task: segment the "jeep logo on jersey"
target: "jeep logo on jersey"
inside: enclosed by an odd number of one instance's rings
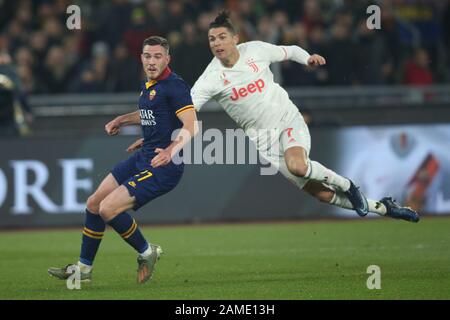
[[[238,100],[241,97],[245,97],[249,94],[252,94],[258,91],[259,92],[261,93],[263,88],[265,87],[265,82],[261,79],[259,79],[254,82],[249,84],[245,87],[239,88],[240,89],[232,88],[233,95],[229,98],[234,101]]]

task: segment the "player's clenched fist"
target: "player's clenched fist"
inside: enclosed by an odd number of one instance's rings
[[[314,66],[325,65],[326,63],[326,62],[325,58],[317,54],[313,54],[308,58],[308,62],[307,60],[309,66]]]
[[[105,125],[105,129],[108,134],[111,135],[115,135],[119,133],[120,129],[120,124],[117,120],[116,118]]]

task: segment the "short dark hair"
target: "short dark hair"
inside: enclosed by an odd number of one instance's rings
[[[229,12],[224,10],[224,11],[219,12],[219,13],[213,22],[210,23],[209,28],[210,29],[215,28],[224,27],[230,31],[233,35],[237,34],[237,30],[235,26],[232,23],[230,19],[230,14]]]
[[[145,39],[143,43],[143,49],[146,45],[153,46],[159,45],[166,49],[167,53],[168,54],[169,54],[169,50],[170,48],[168,40],[162,37],[158,36],[152,36],[150,37]]]

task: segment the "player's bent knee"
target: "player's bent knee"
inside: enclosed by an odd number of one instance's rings
[[[100,203],[95,195],[96,194],[93,194],[87,199],[86,206],[89,211],[90,212],[94,214],[98,214],[99,212]]]
[[[102,201],[99,206],[99,214],[105,222],[107,222],[113,219],[117,214],[117,213],[114,207],[110,205],[107,201]]]
[[[305,163],[302,161],[296,160],[292,160],[287,163],[288,170],[294,175],[298,177],[305,177],[307,173],[308,167],[307,163]]]

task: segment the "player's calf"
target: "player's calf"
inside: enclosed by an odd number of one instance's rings
[[[330,204],[334,196],[335,192],[334,190],[333,190],[328,186],[320,182],[312,180],[309,180],[303,188],[303,190],[320,201],[325,203]]]

